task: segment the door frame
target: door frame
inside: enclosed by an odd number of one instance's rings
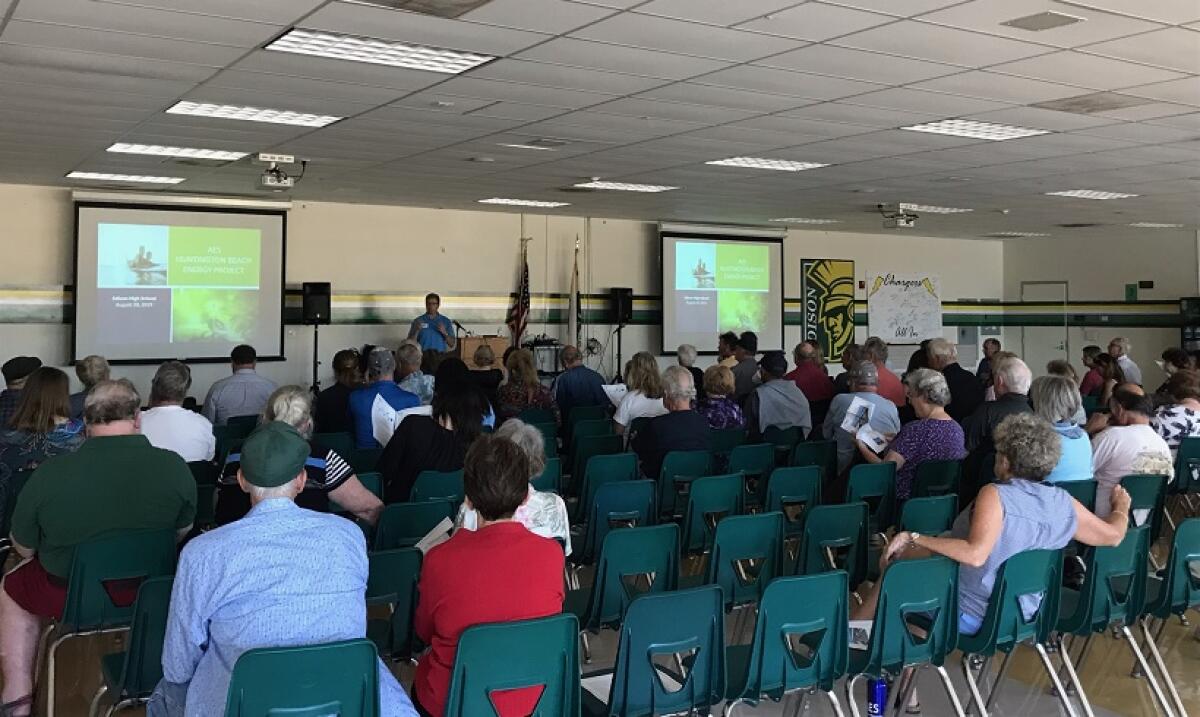
[[[1022,304],[1026,301],[1025,296],[1026,286],[1061,286],[1063,290],[1062,325],[1065,353],[1068,362],[1072,355],[1071,350],[1067,308],[1070,300],[1069,282],[1065,280],[1038,280],[1034,281],[1020,281],[1020,287]],[[1021,342],[1022,356],[1027,355],[1026,338],[1026,326],[1022,325],[1021,330]]]

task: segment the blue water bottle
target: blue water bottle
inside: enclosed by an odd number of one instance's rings
[[[887,680],[880,678],[875,678],[868,681],[867,690],[867,715],[874,717],[881,717],[887,713],[888,685]]]

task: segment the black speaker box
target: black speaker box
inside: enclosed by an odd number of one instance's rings
[[[610,289],[612,308],[612,319],[613,323],[624,325],[632,322],[633,316],[633,292],[631,288],[623,287],[614,287]]]
[[[302,319],[305,324],[331,324],[331,284],[327,282],[304,282],[302,286]]]

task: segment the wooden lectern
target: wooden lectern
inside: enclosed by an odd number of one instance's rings
[[[486,345],[492,349],[494,356],[492,368],[503,368],[503,353],[511,346],[508,338],[496,335],[481,335],[475,336],[459,337],[456,350],[458,357],[466,363],[469,368],[476,368],[473,359],[476,350],[481,346]]]

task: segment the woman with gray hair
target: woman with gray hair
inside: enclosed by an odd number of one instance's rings
[[[563,499],[553,492],[536,490],[530,484],[527,499],[517,508],[512,520],[523,525],[531,532],[540,536],[557,540],[562,544],[566,555],[571,555],[571,546],[568,513]],[[514,442],[530,460],[530,481],[540,475],[545,468],[544,437],[539,429],[518,419],[514,418],[506,421],[495,431],[494,437]],[[455,522],[457,528],[476,530],[479,522],[477,512],[465,502],[460,506]]]
[[[966,456],[964,433],[960,425],[947,414],[944,407],[950,402],[950,391],[943,375],[933,369],[918,369],[907,374],[904,379],[907,400],[914,410],[917,420],[904,425],[882,452],[882,456],[860,440],[856,440],[861,455],[868,463],[896,462],[896,498],[901,501],[910,498],[918,466],[926,461],[939,460],[960,460]]]
[[[1060,438],[1060,457],[1053,469],[1044,479],[1048,483],[1082,480],[1091,480],[1093,476],[1092,448],[1088,433],[1076,424],[1074,419],[1080,408],[1081,400],[1075,382],[1069,377],[1058,375],[1040,376],[1032,382],[1028,394],[1035,414],[1047,421]]]
[[[347,512],[371,525],[376,523],[383,508],[383,502],[361,483],[348,462],[335,451],[313,443],[312,395],[309,389],[296,385],[279,387],[269,397],[261,419],[263,423],[279,421],[289,424],[308,440],[310,445],[310,456],[305,465],[307,480],[304,489],[296,499],[296,504],[301,507],[321,512],[329,512],[331,500]],[[250,510],[249,495],[241,490],[237,480],[237,474],[240,467],[240,452],[231,452],[227,458],[219,481],[216,511],[216,522],[221,525],[240,519]]]

